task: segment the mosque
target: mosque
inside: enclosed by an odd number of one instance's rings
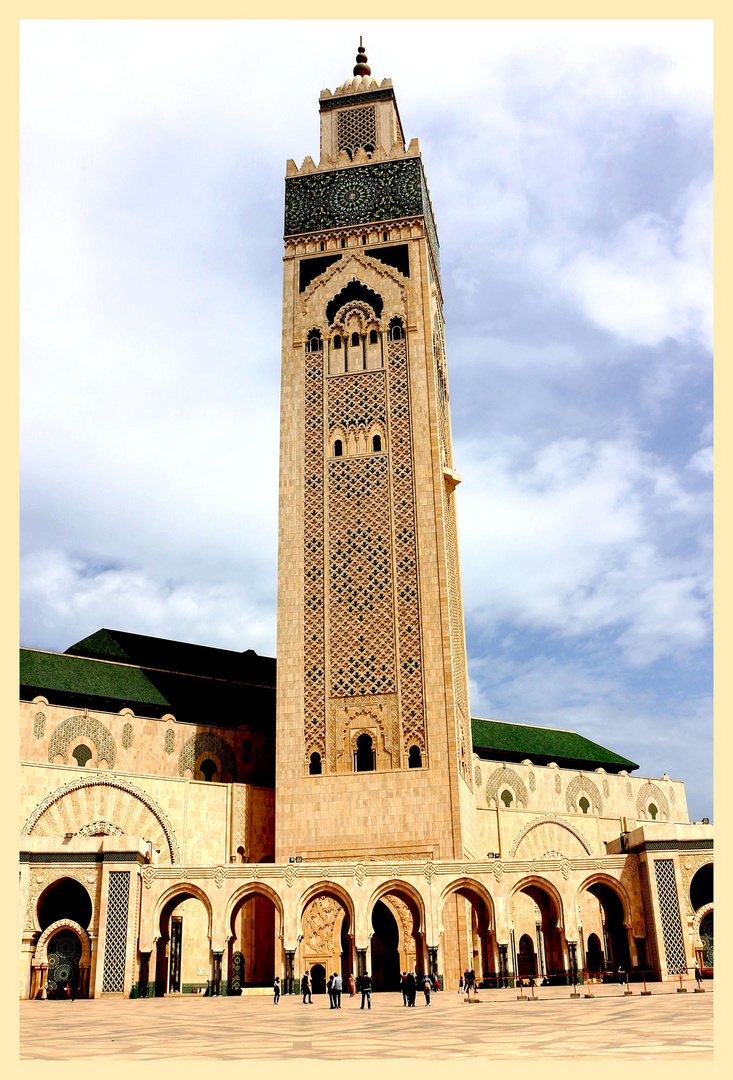
[[[373,78],[361,45],[352,78],[320,96],[320,158],[287,163],[285,186],[277,659],[102,629],[60,652],[21,649],[20,998],[56,996],[72,985],[79,997],[264,994],[277,974],[293,993],[306,969],[317,993],[331,972],[372,974],[376,989],[395,989],[401,970],[434,971],[448,988],[470,967],[485,985],[510,987],[531,977],[557,984],[605,978],[622,967],[631,980],[688,978],[695,962],[713,974],[713,829],[689,820],[682,781],[638,776],[636,763],[571,731],[472,718],[470,713],[455,506],[461,479],[453,459],[438,239],[418,141],[405,139],[392,82]]]

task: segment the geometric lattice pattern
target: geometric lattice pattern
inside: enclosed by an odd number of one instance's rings
[[[376,143],[376,111],[374,106],[364,106],[357,108],[342,110],[337,114],[338,130],[338,152],[345,150],[352,155],[361,147],[372,150]]]
[[[173,729],[168,728],[166,731],[164,739],[164,745],[165,753],[169,755],[175,750],[175,735]]]
[[[532,793],[536,790],[536,778],[534,772],[530,771],[529,776],[529,788]]]
[[[57,755],[62,755],[64,765],[67,761],[68,747],[73,740],[79,737],[89,738],[95,745],[97,749],[97,760],[106,759],[109,767],[113,768],[116,757],[116,746],[110,731],[93,717],[76,716],[68,718],[58,725],[49,743],[48,760],[52,763]]]
[[[645,783],[638,792],[636,801],[637,813],[638,819],[645,819],[648,815],[648,805],[652,801],[656,804],[658,809],[662,812],[667,821],[670,817],[669,805],[665,795],[659,787],[650,783]]]
[[[390,497],[387,456],[329,460],[328,504],[329,508],[329,600],[330,690],[332,697],[395,692],[393,601],[390,532]]]
[[[577,812],[578,808],[578,800],[583,793],[587,795],[594,810],[598,813],[602,813],[603,806],[600,792],[594,783],[584,776],[578,776],[573,778],[568,785],[565,795],[565,801],[566,809],[570,812]]]
[[[388,342],[390,454],[392,472],[393,530],[395,555],[398,633],[400,699],[403,743],[403,752],[407,757],[409,745],[418,745],[424,753],[427,749],[424,712],[415,512],[415,494],[413,473],[407,347],[406,340],[402,339]]]
[[[37,739],[43,738],[45,731],[45,726],[46,720],[44,712],[37,712],[34,719],[33,730],[34,737]]]
[[[305,411],[304,416],[305,436],[304,459],[304,560],[303,573],[304,637],[304,732],[306,759],[315,751],[325,757],[325,667],[324,644],[324,557],[323,398],[323,355],[319,352],[305,352]]]
[[[188,768],[195,777],[196,761],[203,754],[212,754],[218,757],[221,767],[220,780],[227,776],[235,783],[237,779],[237,765],[236,758],[229,744],[220,736],[212,732],[198,732],[185,743],[179,756],[178,769],[179,776],[183,776]]]
[[[673,859],[661,859],[654,861],[656,886],[662,925],[662,931],[667,971],[671,975],[686,971],[686,961]]]
[[[124,988],[130,881],[130,871],[112,871],[109,875],[108,901],[105,938],[103,992],[122,992]]]
[[[132,742],[133,728],[130,723],[125,723],[122,730],[122,745],[124,749],[130,749]]]
[[[333,378],[328,381],[328,429],[331,433],[336,426],[368,428],[372,422],[377,421],[384,425],[386,421],[386,396],[384,371],[379,371],[361,373],[347,378]]]
[[[496,800],[499,789],[506,786],[510,787],[517,800],[528,806],[528,795],[526,786],[520,776],[512,770],[503,767],[494,770],[487,779],[486,790],[487,804],[491,798]]]

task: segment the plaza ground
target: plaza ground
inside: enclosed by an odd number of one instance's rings
[[[694,984],[685,984],[689,992],[678,995],[675,984],[654,984],[651,996],[641,997],[635,985],[633,995],[625,998],[617,985],[594,988],[595,998],[570,999],[568,987],[542,988],[535,1003],[516,1000],[517,991],[481,991],[479,1004],[466,1005],[463,996],[449,990],[433,996],[428,1010],[420,993],[414,1009],[403,1008],[401,994],[373,994],[371,1011],[360,1011],[360,998],[344,998],[341,1012],[329,1010],[327,996],[314,996],[313,1006],[303,1005],[299,997],[283,997],[276,1007],[270,997],[209,998],[189,996],[142,1000],[20,1001],[20,1057],[25,1060],[63,1061],[104,1059],[151,1060],[169,1059],[270,1060],[446,1059],[463,1058],[517,1059],[524,1057],[554,1059],[712,1060],[713,1012],[713,983],[707,982],[704,994],[693,994]]]

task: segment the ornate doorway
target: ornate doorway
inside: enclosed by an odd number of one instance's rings
[[[77,935],[71,929],[63,929],[54,935],[49,943],[47,954],[48,959],[47,986],[47,998],[61,998],[66,996],[65,989],[68,983],[74,997],[78,996],[79,980],[79,965],[82,953],[82,945]]]

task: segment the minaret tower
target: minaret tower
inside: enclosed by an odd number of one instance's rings
[[[437,234],[417,139],[406,143],[391,81],[373,79],[361,44],[352,78],[320,96],[320,161],[306,157],[300,170],[289,160],[286,173],[279,549],[276,860],[410,857],[473,858],[470,718],[455,512],[455,490],[460,478],[453,469]]]

